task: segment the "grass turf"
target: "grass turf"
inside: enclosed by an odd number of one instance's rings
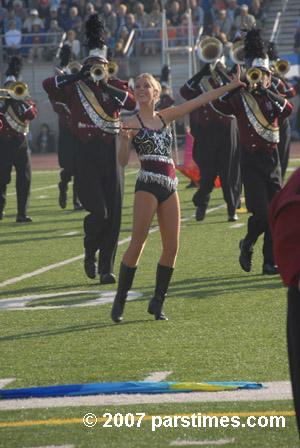
[[[179,190],[182,218],[192,218],[183,220],[178,258],[165,306],[168,322],[155,322],[147,312],[147,303],[153,292],[156,266],[159,257],[161,244],[159,232],[150,233],[132,288],[144,295],[126,305],[123,323],[118,325],[110,321],[110,305],[46,310],[34,310],[34,305],[52,306],[84,303],[94,297],[89,294],[71,295],[71,291],[115,290],[115,285],[103,286],[86,278],[81,259],[3,286],[3,282],[83,254],[83,236],[82,221],[86,212],[72,210],[70,190],[67,210],[60,210],[58,203],[58,172],[33,173],[30,214],[35,222],[28,224],[15,224],[15,203],[14,186],[10,185],[5,217],[1,224],[1,268],[0,273],[1,299],[37,294],[54,294],[30,303],[28,311],[0,311],[0,326],[2,330],[0,340],[1,361],[0,378],[17,378],[7,388],[113,381],[142,380],[154,371],[172,371],[167,381],[276,381],[289,379],[285,330],[286,308],[286,292],[279,277],[268,277],[261,274],[262,265],[261,238],[255,247],[252,272],[247,274],[240,269],[238,242],[245,235],[248,214],[239,214],[239,227],[227,222],[227,208],[219,208],[208,214],[203,222],[196,222],[193,216],[195,212],[191,199],[194,190],[186,189],[188,180],[179,173]],[[192,428],[163,428],[153,433],[149,421],[141,428],[87,428],[81,423],[10,427],[1,427],[0,447],[15,447],[73,444],[77,446],[161,447],[169,445],[171,440],[236,439],[230,445],[240,447],[296,447],[297,437],[294,416],[288,416],[286,428],[225,428],[201,430]],[[111,407],[109,412],[144,412],[154,415],[202,412],[293,410],[292,401],[282,402],[248,403],[147,405]],[[134,168],[126,171],[122,226],[115,266],[117,275],[119,263],[129,242],[123,242],[131,234],[133,192],[135,179]],[[104,409],[56,409],[0,412],[0,421],[48,418],[66,419],[70,416],[83,416],[85,411],[102,414]],[[224,203],[220,189],[215,189],[208,207],[216,208]],[[67,294],[55,298],[55,293]]]

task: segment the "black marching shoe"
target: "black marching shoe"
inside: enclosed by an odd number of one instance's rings
[[[123,313],[127,297],[132,284],[137,267],[129,267],[125,265],[121,262],[119,275],[118,286],[117,294],[116,294],[111,312],[111,319],[115,322],[121,322],[123,318]]]
[[[58,187],[59,185],[59,204],[62,209],[65,209],[67,204],[67,194],[68,186],[67,184],[63,182],[59,182]]]
[[[150,299],[148,307],[148,313],[154,315],[156,320],[168,320],[164,313],[163,307],[165,298],[167,294],[167,289],[173,273],[174,268],[166,266],[160,265],[159,262],[157,266],[156,279],[156,284],[155,295]]]
[[[240,250],[240,254],[239,261],[240,265],[245,272],[250,272],[252,267],[252,261],[253,251],[253,247],[249,250],[244,249],[243,247],[244,239],[241,239],[239,245]]]
[[[228,222],[235,222],[239,220],[237,219],[239,219],[237,214],[235,213],[232,215],[228,215]]]
[[[77,211],[84,210],[83,206],[81,206],[83,205],[79,203],[75,203],[74,206],[74,210]]]
[[[100,274],[100,284],[112,284],[116,283],[116,278],[114,274],[113,273],[109,273],[103,274],[104,273]]]
[[[17,215],[16,220],[17,223],[19,223],[32,222],[32,218],[26,215]]]
[[[204,220],[206,212],[206,208],[201,207],[197,207],[196,212],[196,219],[197,221],[201,221]]]
[[[95,254],[90,254],[86,253],[85,256],[84,262],[84,266],[85,272],[88,277],[88,278],[93,279],[96,277],[97,270],[96,265],[96,259]]]
[[[3,220],[5,214],[3,210],[1,210],[0,213],[0,220]]]
[[[266,263],[263,265],[262,274],[265,275],[274,275],[278,274],[278,269],[276,265],[270,263]]]

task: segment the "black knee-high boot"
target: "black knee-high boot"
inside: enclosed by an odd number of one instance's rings
[[[128,294],[128,292],[131,288],[134,277],[137,267],[129,267],[125,265],[121,261],[118,283],[118,289],[116,294],[111,312],[111,319],[116,322],[120,322],[122,320],[122,316]]]
[[[154,314],[156,320],[169,320],[165,315],[163,310],[163,306],[169,283],[173,274],[174,268],[166,266],[160,265],[159,262],[157,266],[156,279],[156,285],[155,294],[150,300],[148,308],[148,313]]]

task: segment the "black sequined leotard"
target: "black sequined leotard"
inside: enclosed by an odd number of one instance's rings
[[[157,113],[163,124],[162,129],[150,129],[145,127],[139,115],[137,113],[137,117],[142,127],[132,141],[141,162],[141,168],[137,176],[137,181],[145,183],[155,183],[164,187],[170,192],[174,192],[177,188],[178,180],[176,176],[174,163],[171,156],[172,136],[171,130],[169,126],[167,126],[161,115]]]

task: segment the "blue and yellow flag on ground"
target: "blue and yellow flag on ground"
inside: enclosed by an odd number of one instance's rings
[[[4,389],[0,390],[0,399],[11,399],[51,397],[94,395],[123,394],[150,394],[173,393],[185,392],[206,391],[218,391],[244,389],[264,389],[261,383],[241,382],[207,382],[203,383],[193,382],[161,382],[139,381],[129,381],[127,382],[96,383],[77,385],[64,385],[40,387],[13,389]]]

